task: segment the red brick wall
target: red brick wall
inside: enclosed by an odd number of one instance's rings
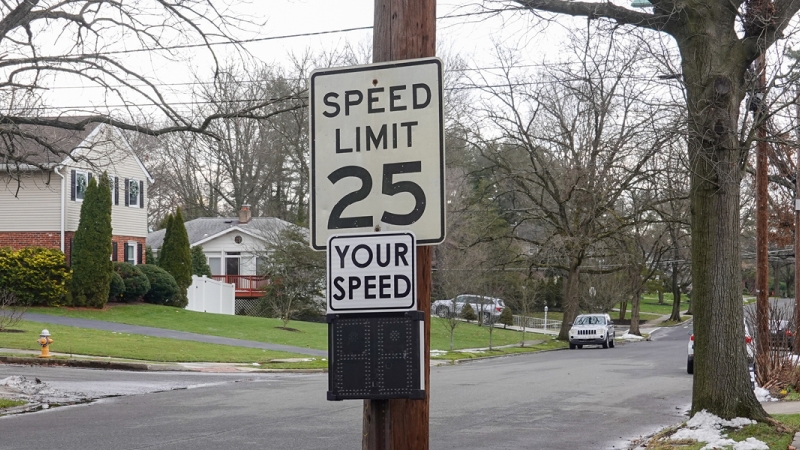
[[[0,247],[10,247],[15,250],[31,246],[36,246],[49,248],[60,249],[60,232],[0,232]],[[112,238],[112,242],[117,242],[117,261],[124,261],[124,244],[130,241],[135,241],[142,245],[142,259],[144,259],[144,249],[146,238],[142,237],[119,236],[115,235]],[[70,262],[72,238],[73,240],[75,232],[65,232],[65,253],[68,265],[72,263]],[[145,263],[144,260],[139,263]]]
[[[114,235],[112,238],[112,242],[117,242],[117,256],[116,261],[124,262],[124,248],[126,243],[134,241],[142,245],[142,261],[138,262],[141,264],[145,264],[145,254],[146,238],[142,237],[120,236]]]
[[[0,247],[10,247],[15,250],[32,246],[38,246],[42,247],[60,249],[60,232],[0,232]]]

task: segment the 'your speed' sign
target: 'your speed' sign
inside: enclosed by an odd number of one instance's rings
[[[442,62],[437,58],[421,59],[315,71],[311,76],[310,106],[311,184],[311,246],[317,250],[326,250],[327,238],[334,234],[374,231],[379,226],[381,231],[413,231],[419,245],[442,243],[445,234],[444,201],[444,146],[442,92]]]

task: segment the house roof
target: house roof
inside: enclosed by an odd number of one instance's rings
[[[237,231],[249,234],[259,239],[265,240],[269,238],[269,233],[281,230],[292,224],[281,219],[268,217],[253,217],[248,223],[240,223],[237,218],[217,217],[219,218],[198,218],[184,223],[188,235],[190,246],[195,246],[232,231]],[[161,248],[166,230],[162,229],[148,234],[146,241],[147,245],[154,249]]]
[[[18,124],[20,125],[8,124],[0,125],[0,133],[13,141],[14,148],[18,156],[24,161],[42,166],[51,165],[55,166],[65,160],[64,155],[69,154],[100,126],[100,123],[91,123],[82,130],[69,130],[61,128],[39,125]],[[65,122],[77,122],[87,117],[73,116],[71,117],[60,117],[59,120]],[[60,153],[55,153],[40,142],[45,141]]]
[[[93,135],[100,131],[101,127],[107,124],[96,122],[91,122],[82,130],[70,130],[52,126],[24,124],[8,124],[0,125],[0,134],[12,140],[20,160],[41,167],[52,167],[68,163],[71,160],[77,161],[93,142],[86,142]],[[126,138],[116,127],[111,127],[116,133],[125,149],[130,152],[134,159],[151,183],[155,182],[149,172],[135,153]],[[45,117],[41,120],[55,120],[68,123],[76,123],[91,116],[62,116],[60,117]],[[43,142],[53,148],[42,144]]]

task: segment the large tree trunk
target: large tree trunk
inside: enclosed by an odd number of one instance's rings
[[[739,46],[721,47],[719,42],[735,42],[734,27],[724,21],[709,23],[706,17],[692,17],[687,20],[686,33],[678,36],[677,41],[681,52],[683,73],[686,81],[691,178],[692,292],[695,344],[695,363],[692,413],[705,409],[725,419],[743,416],[762,421],[768,417],[751,390],[746,358],[740,286],[741,282],[739,232],[740,186],[744,150],[739,146],[736,133],[740,105],[745,93],[744,71],[747,62]]]
[[[641,293],[637,290],[634,294],[632,299],[631,322],[629,330],[629,333],[634,335],[641,336],[641,333],[639,328],[640,316],[640,305]]]
[[[557,339],[565,341],[569,339],[570,324],[574,321],[578,313],[578,297],[579,283],[580,265],[581,261],[577,258],[573,258],[570,263],[570,267],[564,289],[564,301],[563,299],[564,309],[562,323]]]
[[[672,265],[672,283],[673,305],[670,318],[669,320],[679,322],[680,320],[680,310],[681,294],[679,285],[678,280],[678,272],[677,263],[673,262]]]

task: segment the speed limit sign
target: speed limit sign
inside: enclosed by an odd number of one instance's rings
[[[329,236],[335,234],[380,231],[411,231],[416,235],[418,245],[428,245],[441,243],[445,235],[443,102],[442,97],[442,62],[437,58],[420,59],[313,71],[310,84],[311,211],[311,246],[317,250],[325,250]]]

